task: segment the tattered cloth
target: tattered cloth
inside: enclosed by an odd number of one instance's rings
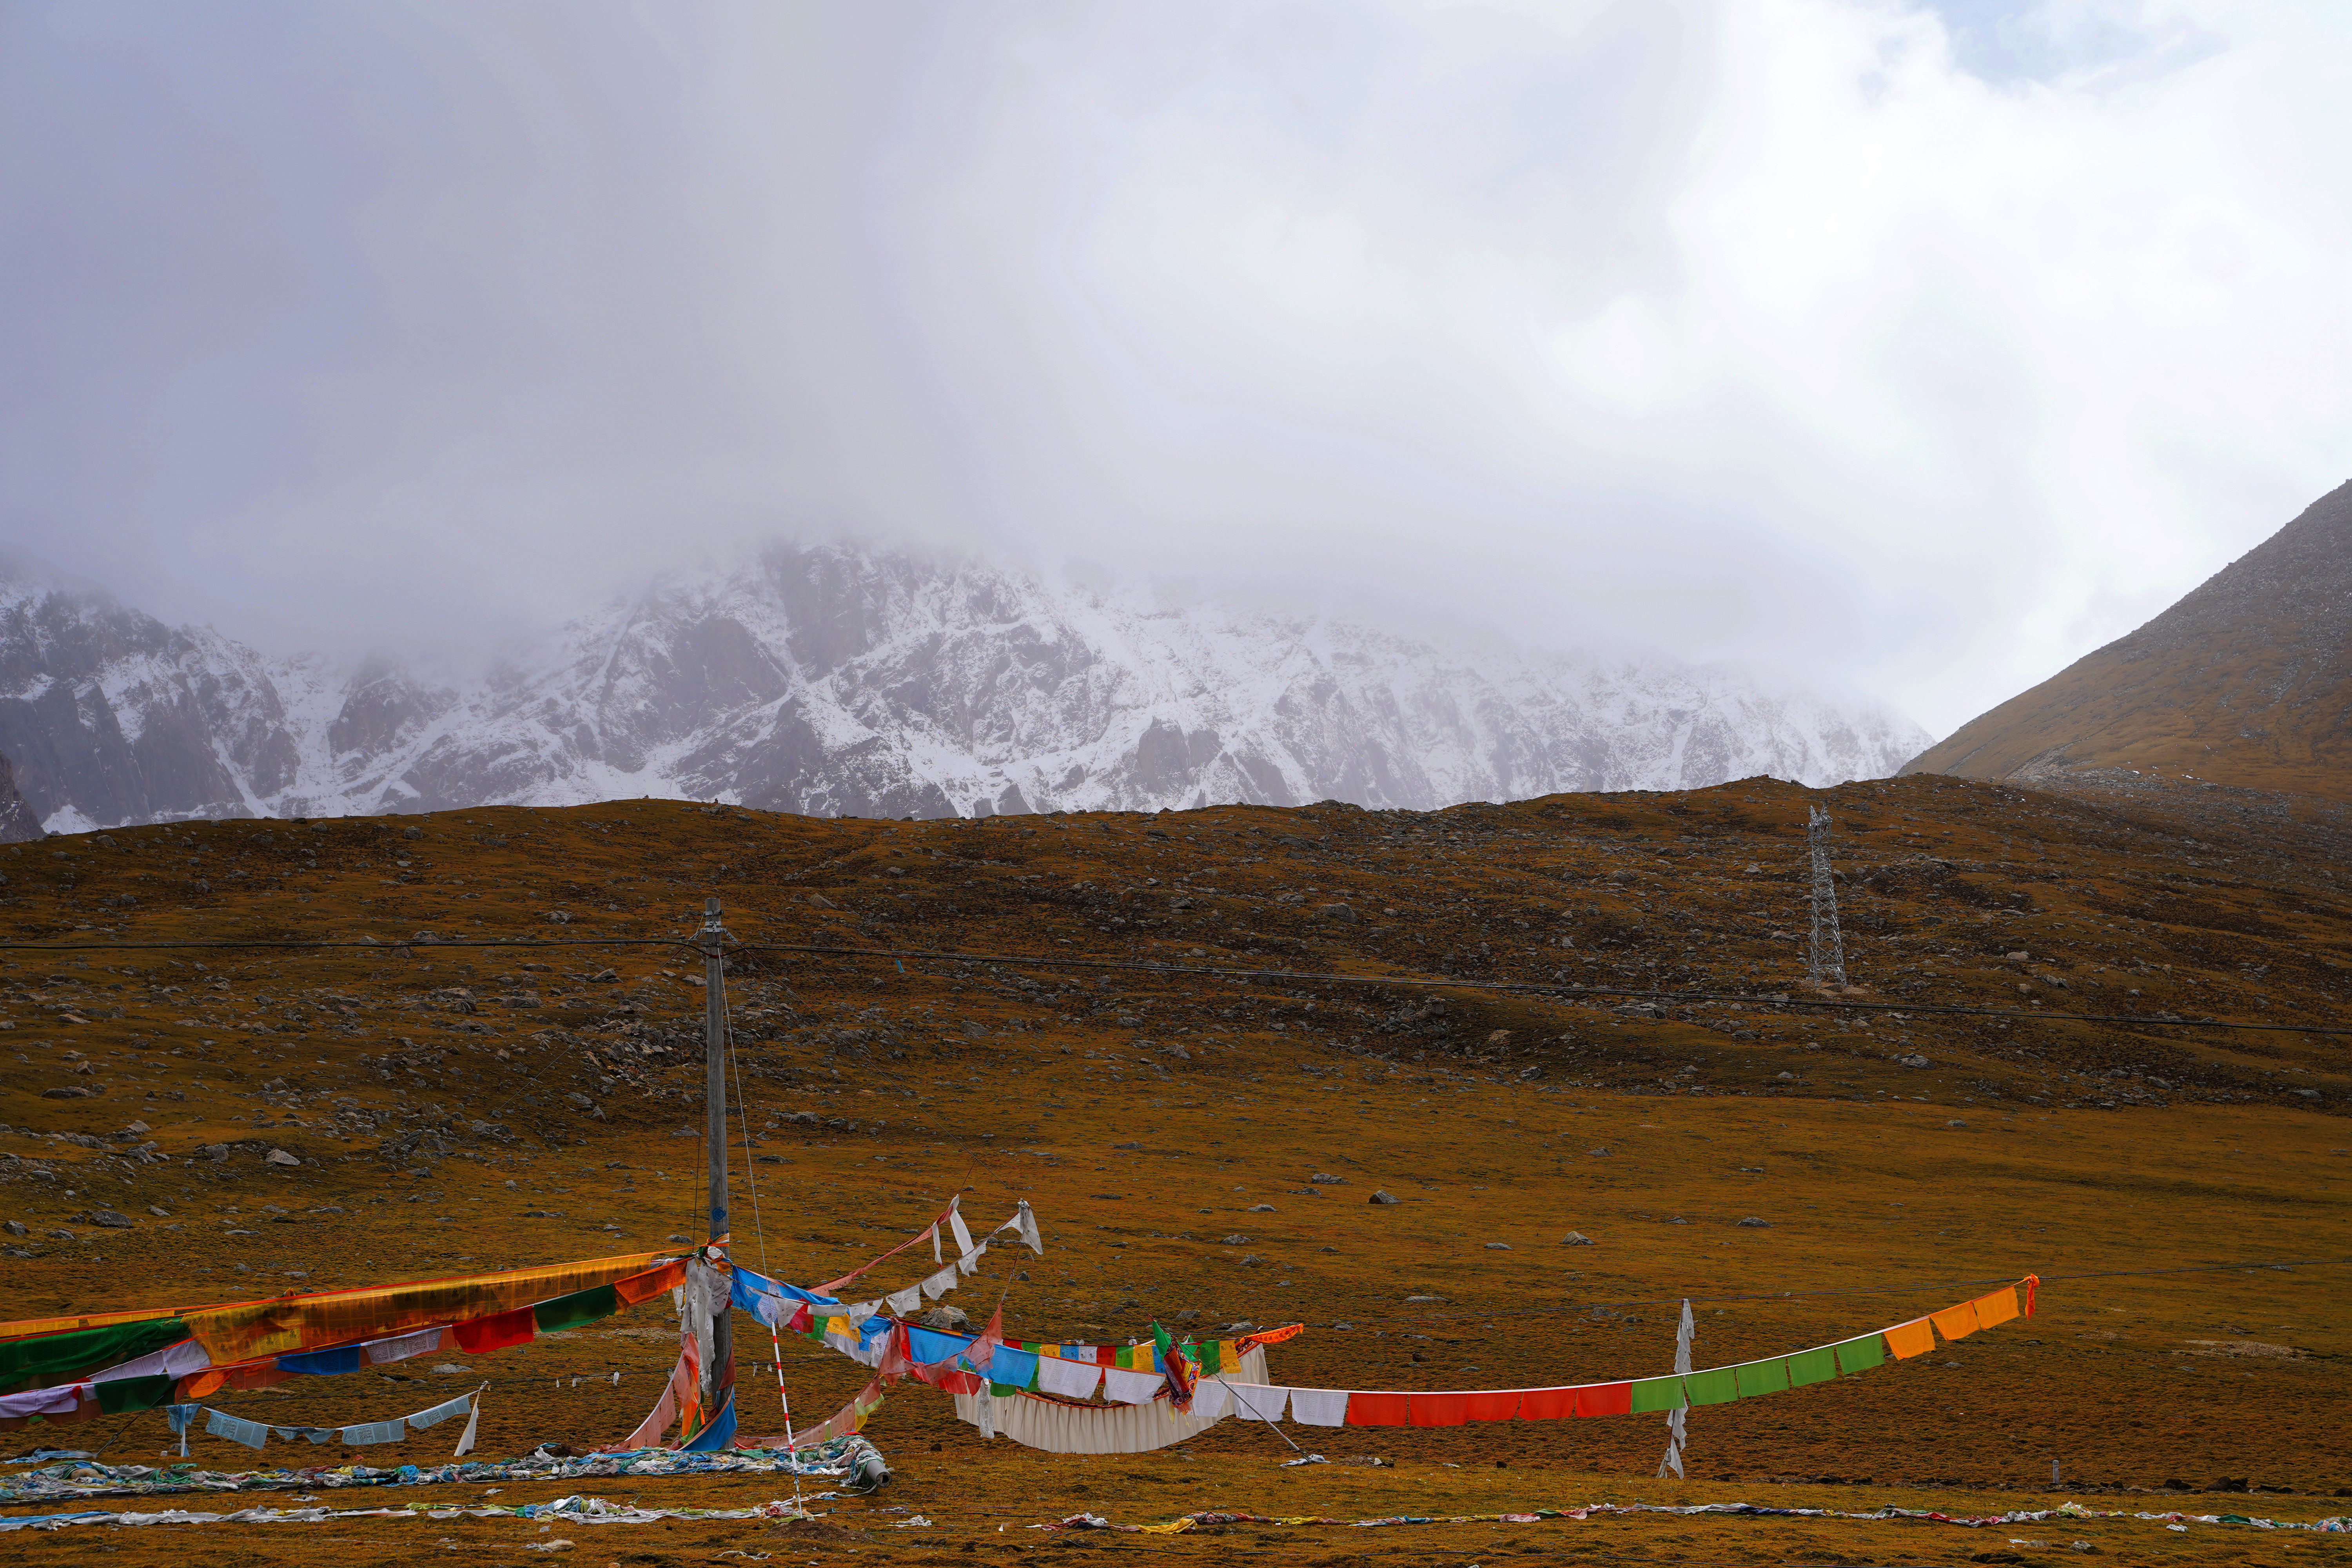
[[[802,1446],[795,1457],[780,1449],[693,1453],[660,1448],[562,1458],[528,1458],[377,1468],[359,1465],[232,1472],[209,1471],[187,1464],[164,1467],[117,1466],[85,1460],[53,1464],[16,1476],[0,1477],[0,1505],[17,1506],[105,1497],[410,1486],[704,1474],[799,1474],[865,1488],[879,1482],[889,1471],[879,1451],[864,1437],[849,1436]]]

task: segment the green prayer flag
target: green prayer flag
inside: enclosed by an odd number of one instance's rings
[[[1731,1369],[1735,1375],[1738,1395],[1743,1398],[1788,1390],[1791,1386],[1786,1359],[1775,1358],[1769,1360],[1739,1364]]]
[[[615,1289],[611,1283],[539,1303],[532,1310],[535,1331],[540,1333],[562,1331],[613,1315],[621,1309]]]
[[[1211,1341],[1189,1349],[1197,1349],[1199,1354],[1194,1358],[1199,1370],[1205,1375],[1214,1374],[1222,1371],[1220,1342]]]
[[[1832,1380],[1837,1375],[1835,1356],[1832,1348],[1823,1347],[1798,1353],[1788,1358],[1789,1381],[1792,1386],[1805,1386]]]
[[[1683,1379],[1690,1404],[1696,1405],[1728,1403],[1738,1398],[1739,1394],[1733,1369],[1727,1367],[1696,1372],[1685,1375]]]
[[[1879,1366],[1884,1363],[1885,1354],[1883,1333],[1874,1332],[1832,1346],[1842,1374],[1848,1375]]]
[[[94,1384],[101,1413],[108,1414],[141,1411],[159,1406],[170,1401],[178,1380],[169,1373],[114,1380]]]
[[[1687,1404],[1681,1377],[1664,1376],[1633,1381],[1631,1387],[1631,1412],[1638,1414],[1684,1408]]]
[[[180,1342],[191,1337],[184,1319],[164,1317],[0,1343],[0,1392],[13,1392],[38,1382],[62,1383],[84,1373],[113,1366]]]

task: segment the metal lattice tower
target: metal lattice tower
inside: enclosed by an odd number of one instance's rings
[[[1811,867],[1811,935],[1808,976],[1814,986],[1847,984],[1829,848],[1832,826],[1830,816],[1817,802],[1811,805],[1807,830]]]

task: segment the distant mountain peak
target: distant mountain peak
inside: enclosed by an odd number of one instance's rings
[[[2352,481],[2317,500],[2294,521],[2143,626],[1977,719],[1908,763],[1903,770],[2046,784],[2083,778],[2156,775],[2339,796],[2352,792]]]
[[[1150,585],[1061,582],[987,563],[849,545],[776,543],[730,564],[671,576],[585,615],[469,679],[427,679],[383,658],[339,673],[317,658],[271,659],[210,632],[172,627],[99,596],[57,587],[18,597],[0,622],[0,750],[18,758],[28,799],[62,828],[192,816],[363,814],[656,795],[824,815],[919,816],[1315,801],[1420,808],[1574,790],[1690,787],[1766,773],[1819,785],[1885,773],[1927,739],[1916,726],[1875,709],[1772,688],[1732,670],[1418,637],[1359,618],[1165,594]]]

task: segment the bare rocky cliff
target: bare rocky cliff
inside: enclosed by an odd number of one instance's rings
[[[43,837],[42,824],[16,787],[12,766],[4,754],[0,756],[0,844],[30,841]]]

